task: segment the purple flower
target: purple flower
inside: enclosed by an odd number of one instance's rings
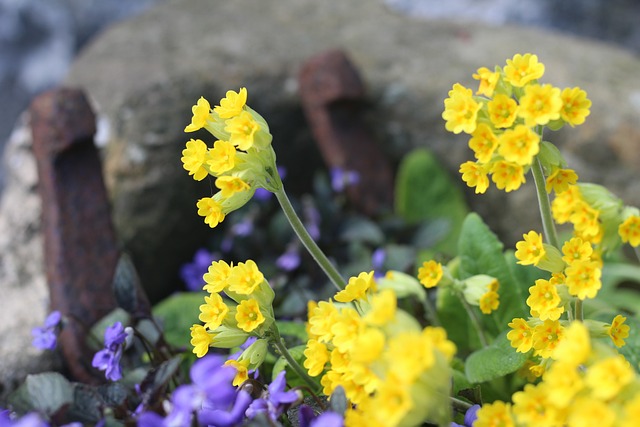
[[[343,416],[333,411],[328,411],[324,412],[319,415],[315,414],[312,408],[307,405],[301,405],[299,413],[299,417],[300,427],[343,427],[344,423]]]
[[[53,311],[46,318],[42,327],[33,327],[32,332],[33,338],[32,345],[37,348],[44,350],[55,350],[57,343],[57,335],[60,329],[62,317],[60,311]]]
[[[123,326],[121,322],[116,322],[106,329],[104,335],[104,342],[105,348],[96,353],[92,361],[92,366],[100,370],[105,371],[105,376],[108,380],[117,381],[122,378],[122,374],[120,364],[123,348],[129,335]]]
[[[195,362],[192,366],[190,372],[192,384],[178,386],[173,393],[171,400],[171,409],[165,418],[153,412],[144,412],[138,418],[138,426],[145,427],[163,426],[170,427],[191,427],[195,412],[199,424],[223,427],[232,426],[241,422],[244,417],[244,413],[251,402],[251,396],[243,391],[237,392],[232,383],[235,376],[235,369],[223,366],[225,358],[215,355],[210,355]]]
[[[481,406],[476,404],[472,406],[466,411],[464,419],[464,425],[461,425],[454,422],[451,422],[450,427],[472,427],[474,422],[477,418],[477,412],[480,408]]]
[[[373,252],[372,257],[372,266],[374,270],[374,277],[379,278],[384,276],[384,272],[382,270],[383,265],[384,267],[384,262],[386,258],[386,251],[382,248],[378,248]]]
[[[197,250],[191,263],[187,263],[182,266],[180,270],[180,277],[186,285],[187,289],[191,291],[201,291],[204,285],[203,275],[207,272],[211,263],[220,258],[215,254],[211,253],[206,249],[202,248]]]
[[[19,418],[13,418],[9,410],[0,410],[0,427],[48,427],[48,424],[36,413],[29,413]]]
[[[312,199],[308,198],[303,200],[303,210],[304,224],[309,234],[314,240],[318,240],[320,236],[320,225],[321,219],[320,214],[314,204]]]
[[[301,399],[299,392],[294,390],[285,391],[286,386],[285,371],[281,371],[268,387],[266,396],[255,400],[247,409],[246,414],[249,418],[254,418],[258,413],[265,412],[275,422],[291,404]]]
[[[291,247],[285,252],[276,260],[276,266],[282,270],[290,272],[296,269],[300,264],[301,260],[300,255],[297,249],[296,245],[291,245]]]
[[[332,168],[330,172],[331,178],[331,184],[334,191],[338,193],[344,191],[348,186],[357,184],[359,182],[360,178],[358,173],[354,171],[349,170],[345,170],[341,168]]]

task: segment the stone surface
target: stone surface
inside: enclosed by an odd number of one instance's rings
[[[16,387],[27,374],[61,367],[60,360],[54,353],[41,351],[31,346],[31,329],[43,323],[48,311],[48,293],[44,270],[43,253],[43,241],[40,231],[41,202],[37,189],[38,178],[35,159],[31,150],[31,137],[25,114],[5,147],[3,163],[6,173],[6,188],[0,200],[0,293],[3,302],[0,311],[0,406],[5,407],[1,404],[6,392]]]

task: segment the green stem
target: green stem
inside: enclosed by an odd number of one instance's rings
[[[428,293],[423,301],[423,306],[430,322],[432,326],[442,326],[438,316],[436,309],[430,299]]]
[[[278,351],[285,359],[291,367],[301,379],[305,381],[312,391],[316,393],[318,389],[318,385],[299,364],[292,356],[285,345],[283,340],[280,335],[278,330],[275,327],[271,329],[273,334],[272,342]]]
[[[457,294],[470,319],[473,326],[476,330],[479,339],[483,347],[487,347],[489,345],[483,329],[480,323],[480,319],[478,318],[476,313],[471,306],[466,300],[464,296],[458,291]]]
[[[314,241],[305,228],[302,222],[296,213],[283,187],[273,194],[275,194],[285,215],[293,229],[304,246],[328,277],[338,291],[344,289],[344,283],[346,283],[334,266]]]
[[[584,320],[583,311],[583,302],[580,298],[576,298],[575,305],[575,320],[582,322]]]
[[[471,404],[457,398],[450,396],[450,400],[452,404],[453,409],[457,411],[458,412],[464,413],[473,406]]]
[[[546,184],[542,167],[540,160],[536,157],[531,167],[531,170],[533,175],[537,193],[543,226],[545,235],[549,244],[559,249],[559,242],[551,210],[551,207],[548,195],[545,188]]]

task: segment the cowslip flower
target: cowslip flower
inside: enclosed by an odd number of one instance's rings
[[[447,130],[456,134],[463,132],[470,134],[476,129],[476,120],[478,112],[482,106],[482,103],[476,102],[473,98],[471,89],[466,88],[457,82],[448,93],[449,97],[444,101],[445,109],[441,116],[446,122],[445,126]]]
[[[512,346],[518,352],[525,353],[531,350],[533,343],[533,329],[525,319],[519,318],[515,318],[507,325],[512,329],[506,334]]]
[[[237,92],[230,90],[225,93],[225,98],[221,99],[219,106],[214,107],[214,112],[217,113],[220,118],[225,119],[231,118],[237,116],[242,112],[247,100],[247,89],[243,87]]]
[[[602,285],[601,280],[601,264],[597,261],[586,260],[588,261],[578,261],[574,262],[565,270],[566,282],[570,294],[576,296],[583,301],[586,298],[594,298]]]
[[[500,78],[500,73],[492,71],[485,67],[482,67],[477,70],[477,72],[471,76],[476,80],[480,81],[478,90],[476,92],[477,95],[483,95],[487,97],[491,97]]]
[[[182,156],[181,160],[183,164],[183,168],[188,171],[190,176],[192,176],[197,181],[203,180],[208,174],[208,172],[204,166],[207,162],[209,158],[208,148],[202,140],[198,139],[192,139],[186,143],[186,147],[182,152]]]
[[[200,199],[197,203],[198,215],[205,217],[205,223],[209,225],[211,228],[215,228],[217,225],[223,221],[225,217],[225,213],[223,213],[221,204],[217,201],[210,197]]]
[[[552,121],[560,118],[560,111],[562,107],[562,100],[560,94],[560,89],[548,84],[542,85],[529,85],[524,88],[524,95],[519,99],[518,116],[524,119],[526,126],[531,127],[538,125],[545,125]]]
[[[224,260],[212,261],[207,271],[202,277],[206,284],[203,289],[210,293],[221,292],[226,288],[233,264],[227,264]]]
[[[563,261],[570,265],[575,262],[580,261],[588,261],[593,253],[593,249],[592,245],[588,242],[583,241],[580,237],[573,237],[568,241],[564,243],[562,248],[563,258],[562,256]]]
[[[570,364],[577,366],[585,362],[591,353],[591,342],[588,329],[583,322],[574,321],[569,326],[565,328],[565,332],[562,341],[558,344],[553,352],[553,359],[559,362]]]
[[[105,329],[104,336],[104,348],[95,354],[92,361],[92,366],[100,370],[105,371],[105,377],[111,381],[116,381],[122,378],[122,373],[120,365],[120,361],[124,347],[128,338],[132,333],[123,327],[122,322],[116,322]]]
[[[222,191],[220,191],[221,197],[224,199],[232,197],[236,193],[249,190],[250,186],[244,180],[239,177],[235,176],[219,176],[215,181],[215,186]]]
[[[364,299],[368,290],[375,290],[375,283],[373,275],[373,271],[367,273],[363,272],[356,276],[350,278],[345,288],[337,293],[334,297],[335,300],[339,302],[349,302],[360,299]]]
[[[499,143],[498,152],[504,158],[506,162],[511,162],[522,166],[531,164],[535,155],[539,153],[539,145],[540,139],[539,135],[528,127],[523,125],[517,125],[515,128],[506,130],[498,139]]]
[[[192,351],[199,359],[205,355],[206,355],[212,342],[212,337],[210,333],[206,330],[204,326],[200,325],[194,325],[190,328],[191,338],[190,343],[193,347]]]
[[[206,329],[213,330],[219,327],[222,323],[229,310],[228,306],[224,302],[219,293],[215,293],[205,297],[205,304],[199,306],[200,309],[199,320],[203,322]]]
[[[548,386],[547,389],[554,404],[560,408],[566,408],[571,402],[575,395],[584,389],[584,382],[575,364],[566,362],[557,361],[552,364],[549,370],[544,373],[543,378],[544,383]]]
[[[54,350],[57,345],[57,336],[61,328],[62,316],[59,311],[55,310],[50,313],[46,318],[42,327],[33,327],[32,332],[33,340],[32,345],[37,348],[44,350]]]
[[[607,400],[616,396],[624,386],[632,382],[635,376],[635,372],[627,360],[621,355],[616,355],[598,361],[592,365],[588,367],[585,377],[585,384],[591,388],[591,393],[596,397],[600,399]]]
[[[561,111],[560,110],[561,119],[573,127],[582,124],[590,113],[591,102],[587,97],[586,92],[578,87],[572,88],[564,88],[561,94],[561,97],[563,105]]]
[[[265,322],[265,318],[260,309],[259,302],[252,298],[250,299],[241,301],[237,308],[235,318],[237,322],[237,327],[246,332],[251,332]]]
[[[207,160],[207,164],[211,170],[216,176],[232,170],[236,165],[237,153],[234,145],[228,141],[218,140],[214,142],[214,148],[211,149],[209,158]]]
[[[531,315],[540,319],[541,320],[558,320],[564,311],[564,307],[559,305],[561,301],[556,286],[549,281],[542,279],[535,280],[535,285],[529,288],[530,295],[526,301],[531,310]]]
[[[475,188],[475,194],[481,194],[485,193],[489,186],[488,170],[485,164],[468,161],[460,165],[459,171],[462,175],[462,179],[470,188]]]
[[[232,267],[227,280],[229,290],[242,295],[248,295],[254,292],[257,287],[264,282],[264,275],[260,271],[256,263],[252,260],[248,260],[245,262],[239,262],[236,266]]]
[[[472,135],[472,137],[469,141],[469,148],[473,151],[476,158],[480,163],[489,163],[494,152],[498,146],[498,139],[494,133],[488,125],[484,123],[479,123]]]
[[[545,255],[546,251],[543,245],[542,234],[532,230],[526,234],[522,235],[524,240],[516,243],[516,249],[515,256],[518,260],[518,264],[525,265],[537,265]]]
[[[548,319],[533,328],[533,347],[536,351],[535,354],[545,358],[553,357],[552,355],[559,342],[561,342],[564,336],[565,329],[561,324],[559,320],[552,320]]]
[[[512,411],[518,422],[524,425],[537,426],[547,426],[562,425],[561,420],[561,414],[559,410],[550,399],[547,387],[543,382],[537,385],[528,384],[524,386],[524,390],[514,393],[512,397],[513,403]]]
[[[479,304],[480,311],[484,314],[489,314],[493,311],[498,309],[499,305],[499,294],[495,291],[490,290],[484,294],[480,297]]]
[[[638,247],[640,244],[640,216],[633,215],[625,219],[623,223],[619,226],[618,231],[621,238],[624,243],[628,243],[634,247]]]
[[[493,163],[490,172],[492,176],[492,181],[496,184],[497,188],[506,192],[517,190],[522,184],[526,182],[523,167],[517,163],[500,160]]]
[[[431,288],[435,287],[442,278],[443,274],[443,269],[441,264],[433,260],[429,260],[424,262],[418,271],[418,279],[422,285],[426,288]]]
[[[627,318],[621,315],[616,315],[612,321],[611,325],[607,329],[607,333],[615,345],[619,348],[625,345],[624,339],[628,338],[630,329],[628,325],[624,324]]]
[[[579,396],[571,403],[566,419],[566,425],[575,426],[590,426],[595,424],[598,427],[611,427],[616,426],[616,413],[610,405],[596,398],[589,396]]]
[[[260,126],[258,123],[250,113],[246,111],[242,111],[239,115],[229,119],[225,127],[225,131],[230,133],[229,141],[240,150],[246,151],[253,147],[256,133],[260,130]]]
[[[551,193],[552,189],[557,194],[561,193],[567,190],[571,186],[577,183],[578,176],[573,170],[569,169],[555,168],[551,174],[546,178],[545,187],[547,193]]]
[[[211,111],[210,104],[204,97],[200,97],[196,105],[192,107],[192,115],[191,123],[183,130],[186,132],[193,132],[205,127],[210,115]]]
[[[506,64],[504,68],[505,80],[515,87],[522,87],[529,83],[542,77],[545,70],[544,64],[538,62],[538,56],[528,53],[523,55],[517,54],[511,59],[507,59]]]
[[[495,402],[483,405],[476,413],[476,419],[472,427],[514,427],[515,423],[511,411],[511,405],[500,401],[495,401]]]
[[[497,94],[487,105],[489,118],[492,124],[497,128],[508,128],[512,126],[517,117],[518,105],[514,99],[509,97],[504,94]]]
[[[323,343],[315,339],[309,339],[307,342],[304,352],[305,360],[303,364],[309,375],[313,377],[317,376],[323,372],[325,366],[329,360],[329,353],[326,345]]]

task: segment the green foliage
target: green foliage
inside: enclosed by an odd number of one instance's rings
[[[203,304],[205,293],[201,292],[185,292],[183,293],[177,293],[162,301],[153,308],[153,315],[162,323],[164,330],[164,335],[167,342],[172,345],[178,347],[190,348],[190,330],[191,326],[199,322],[198,318],[199,314],[199,306]]]
[[[527,297],[526,286],[514,278],[514,272],[516,268],[515,259],[510,255],[511,262],[508,262],[503,253],[503,245],[477,214],[471,212],[464,221],[458,245],[458,254],[460,259],[459,274],[462,279],[478,274],[485,274],[496,278],[499,282],[500,305],[497,311],[491,315],[502,329],[509,323],[514,317],[523,317],[528,315],[528,310],[525,303]]]
[[[509,341],[506,337],[506,333],[503,333],[495,339],[492,344],[473,353],[467,358],[465,365],[465,373],[469,382],[474,383],[479,383],[489,381],[506,375],[514,372],[523,366],[529,356],[524,353],[517,353],[511,346]]]
[[[439,242],[438,249],[452,254],[460,232],[461,224],[468,211],[461,189],[451,178],[448,173],[439,163],[435,156],[425,149],[417,149],[404,157],[397,174],[395,192],[396,196],[395,207],[397,214],[410,224],[428,220],[445,219],[449,222],[449,232],[444,240]]]
[[[281,355],[275,363],[272,370],[272,380],[276,378],[276,377],[281,371],[286,369],[286,383],[291,387],[301,386],[299,387],[307,386],[307,383],[298,376],[291,368],[287,369],[289,364],[285,358]],[[305,359],[304,352],[306,345],[300,345],[294,347],[288,348],[290,354],[297,363],[301,366],[303,365]]]
[[[10,397],[10,402],[16,411],[25,413],[31,411],[36,411],[47,416],[51,416],[64,406],[73,403],[73,387],[71,383],[59,373],[53,372],[44,373],[27,376],[25,383],[20,386]]]

